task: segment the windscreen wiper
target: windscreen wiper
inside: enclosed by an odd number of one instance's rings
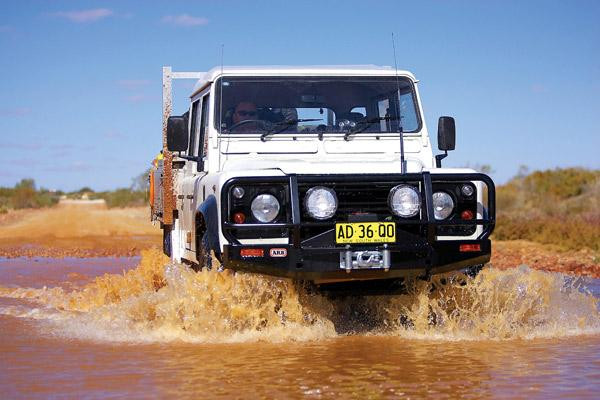
[[[296,124],[300,122],[306,122],[321,121],[324,119],[318,119],[309,118],[305,119],[293,119],[276,123],[274,125],[274,129],[269,131],[262,134],[260,139],[264,142],[267,137],[274,134],[280,133],[287,129],[290,126]]]
[[[382,117],[377,117],[364,121],[359,122],[354,129],[352,129],[345,133],[344,140],[347,142],[350,135],[363,132],[373,124],[377,122],[384,121],[389,121],[398,120],[398,117],[384,116]]]

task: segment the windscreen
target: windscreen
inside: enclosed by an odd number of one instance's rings
[[[420,131],[420,119],[417,109],[413,85],[408,78],[384,77],[225,77],[218,80],[215,87],[216,99],[215,127],[222,133],[228,134],[251,133],[343,133],[352,132],[393,133],[401,131],[408,133]]]

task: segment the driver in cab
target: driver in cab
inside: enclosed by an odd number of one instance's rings
[[[238,103],[236,107],[232,116],[232,124],[229,130],[246,131],[256,131],[258,128],[258,115],[257,108],[255,104],[251,102],[244,101],[239,103]]]

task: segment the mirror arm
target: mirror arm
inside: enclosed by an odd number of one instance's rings
[[[441,161],[445,158],[446,158],[448,154],[447,149],[446,151],[445,149],[444,154],[439,154],[435,156],[436,162],[436,167],[441,169],[442,165]]]
[[[199,162],[201,161],[201,157],[184,155],[180,154],[178,154],[177,157],[180,158],[184,159],[188,161],[192,161]],[[181,153],[180,151],[179,153]]]

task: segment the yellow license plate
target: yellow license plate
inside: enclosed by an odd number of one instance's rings
[[[359,223],[338,223],[335,230],[336,236],[336,243],[340,244],[353,243],[372,243],[395,242],[395,229],[396,227],[394,222],[363,222]]]

